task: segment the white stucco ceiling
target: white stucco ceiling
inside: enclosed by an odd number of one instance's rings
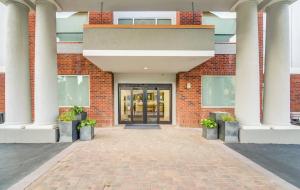
[[[214,11],[230,11],[230,10],[238,0],[57,0],[56,2],[60,5],[63,11],[97,11],[101,10],[101,2],[103,2],[103,10],[116,11],[176,11],[192,10],[192,1],[194,4],[195,10]]]

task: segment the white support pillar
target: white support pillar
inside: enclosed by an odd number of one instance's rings
[[[28,26],[28,20],[29,8],[25,5],[19,2],[13,1],[6,1],[7,8],[6,35],[5,50],[6,48],[5,57],[5,66],[6,70],[5,75],[5,124],[11,125],[28,124],[32,122],[31,111],[31,95],[30,82],[29,59],[29,49]]]
[[[57,8],[53,3],[47,0],[37,0],[36,3],[36,36],[35,59],[35,125],[51,125],[56,123],[59,112],[58,103],[57,71],[57,58],[56,35],[56,12]]]
[[[246,1],[241,1],[236,5],[235,9],[237,13],[237,42],[236,65],[236,99],[235,112],[236,116],[242,125],[247,126],[256,126],[260,125],[260,106],[259,63],[259,56],[258,33],[258,23],[257,0],[244,0]]]
[[[265,65],[265,71],[264,108],[263,123],[267,125],[281,125],[285,126],[290,125],[290,43],[289,34],[290,36],[289,27],[289,5],[290,1],[286,0],[268,4],[265,9],[267,14],[266,35]]]

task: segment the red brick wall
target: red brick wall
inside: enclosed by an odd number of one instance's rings
[[[258,28],[259,46],[259,66],[260,84],[260,114],[261,120],[262,122],[263,114],[263,87],[264,77],[263,70],[264,64],[263,49],[264,43],[263,45],[264,40],[263,33],[263,13],[262,11],[258,13]]]
[[[113,12],[102,12],[102,15],[101,12],[91,11],[93,12],[89,12],[89,24],[113,24]]]
[[[180,25],[201,25],[202,23],[202,12],[200,11],[196,11],[195,10],[194,15],[192,11],[180,11],[182,12],[177,12],[177,24]]]
[[[4,112],[5,110],[5,75],[4,73],[0,73],[0,112]]]
[[[35,55],[35,11],[34,13],[33,11],[29,13],[29,25],[28,23],[29,31],[29,54],[30,72],[30,76],[31,94],[31,99],[32,117],[33,122],[34,120],[34,79]]]
[[[201,119],[208,117],[209,112],[218,110],[219,111],[227,111],[233,114],[234,110],[230,108],[226,109],[217,109],[201,108],[201,76],[206,75],[235,75],[235,55],[217,55],[212,58],[188,72],[180,73],[177,74],[177,87],[176,91],[177,95],[176,97],[177,105],[176,111],[177,115],[177,125],[189,127],[199,127],[199,123]],[[190,90],[186,88],[187,83],[191,83],[192,86]]]
[[[98,127],[105,127],[114,125],[114,101],[113,86],[114,82],[112,73],[104,72],[96,66],[81,55],[79,54],[58,54],[58,74],[63,75],[89,75],[90,79],[90,108],[85,109],[88,113],[89,118],[97,119]],[[66,110],[64,109],[60,109],[61,112]]]
[[[295,74],[291,75],[291,111],[294,112],[300,112],[300,74]]]

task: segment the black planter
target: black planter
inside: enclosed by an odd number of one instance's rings
[[[77,127],[79,125],[80,121],[76,120],[74,121],[67,122],[61,121],[59,122],[59,126],[60,142],[72,142],[76,141],[79,137],[79,133]]]
[[[225,142],[226,143],[238,143],[239,141],[239,123],[237,122],[228,122],[220,121],[219,124],[219,138]]]
[[[210,118],[216,121],[216,122],[221,121],[223,116],[226,116],[231,115],[227,112],[210,112],[209,114],[209,118]]]
[[[76,116],[76,120],[83,121],[81,120],[86,120],[87,118],[87,112],[83,112],[77,115]]]
[[[3,124],[5,122],[4,113],[1,112],[0,115],[0,124]]]

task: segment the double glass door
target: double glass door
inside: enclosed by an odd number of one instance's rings
[[[170,124],[172,121],[171,115],[172,95],[172,85],[152,84],[119,84],[119,123],[124,124]]]

